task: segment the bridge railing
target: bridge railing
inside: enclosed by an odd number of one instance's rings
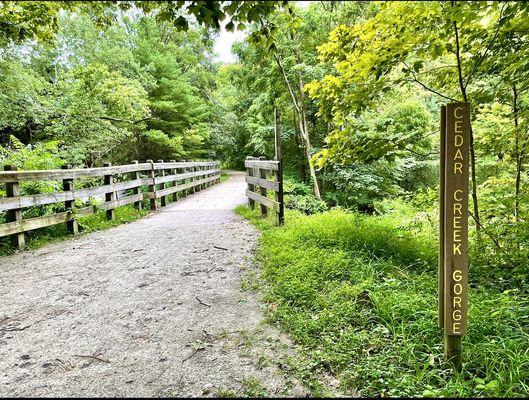
[[[249,207],[253,209],[256,202],[260,204],[261,215],[266,216],[269,208],[276,212],[276,220],[278,225],[284,224],[284,213],[283,182],[281,161],[267,160],[260,158],[248,157],[245,161],[245,165],[247,173],[245,178],[248,185],[246,192],[248,199]],[[273,199],[268,197],[268,190],[274,191]]]
[[[0,216],[5,216],[0,221],[0,237],[11,236],[14,245],[22,249],[25,245],[25,232],[66,222],[69,231],[74,234],[78,232],[77,218],[95,213],[101,210],[106,210],[107,219],[113,219],[115,208],[133,203],[136,209],[141,210],[143,200],[149,200],[150,210],[156,210],[158,206],[158,198],[162,208],[170,201],[190,194],[220,182],[220,161],[167,162],[147,160],[144,164],[136,161],[128,165],[113,166],[105,163],[105,167],[76,169],[66,166],[59,170],[18,170],[12,166],[6,165],[0,175],[0,187],[5,184],[5,196],[0,196]],[[25,190],[24,184],[31,186],[31,182],[48,183],[46,193],[29,194],[32,190]],[[31,210],[38,210],[38,206],[51,206],[52,211],[39,216],[27,217]]]

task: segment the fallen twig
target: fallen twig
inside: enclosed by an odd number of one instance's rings
[[[200,304],[205,305],[203,306],[211,307],[211,305],[207,303],[206,303],[203,301],[197,296],[196,297],[196,298]]]
[[[158,280],[160,279],[149,282],[143,283],[137,286],[137,288],[142,288],[157,282],[160,281]]]
[[[228,251],[228,249],[226,248],[214,245],[213,247],[217,249]]]
[[[205,349],[205,347],[198,347],[193,350],[193,351],[190,355],[182,360],[182,364],[183,363],[188,360],[192,358],[197,352]]]
[[[85,358],[91,358],[97,360],[101,362],[108,363],[110,363],[110,361],[106,360],[96,356],[90,355],[79,355],[75,354],[74,356],[76,357]]]

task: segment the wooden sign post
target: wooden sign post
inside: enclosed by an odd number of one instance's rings
[[[445,359],[452,363],[456,369],[460,369],[462,364],[461,349],[461,339],[467,329],[467,310],[468,298],[467,294],[468,276],[468,196],[470,121],[470,108],[468,103],[451,103],[441,108],[441,158],[440,207],[440,245],[439,278],[439,325],[444,329],[445,345]]]

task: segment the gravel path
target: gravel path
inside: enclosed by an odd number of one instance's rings
[[[289,346],[288,340],[262,324],[262,313],[255,293],[241,290],[241,280],[253,266],[251,260],[257,237],[256,229],[231,211],[235,206],[245,202],[243,173],[232,173],[230,180],[178,201],[136,222],[53,244],[32,252],[23,252],[0,259],[0,396],[199,396],[238,393],[250,382],[258,382],[270,394],[299,395],[299,388],[292,388],[274,365],[255,367],[257,357],[281,358],[269,348],[260,348],[257,332],[267,331],[265,341]]]

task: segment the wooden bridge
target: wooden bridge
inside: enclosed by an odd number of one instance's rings
[[[0,198],[0,212],[7,211],[7,222],[0,225],[0,237],[11,235],[15,246],[21,248],[25,246],[25,232],[66,222],[70,232],[75,234],[78,230],[76,217],[89,215],[101,210],[106,210],[108,219],[113,219],[115,208],[133,203],[137,209],[141,209],[143,200],[149,200],[151,210],[156,210],[158,198],[162,207],[170,201],[182,197],[220,182],[220,165],[219,161],[207,162],[166,162],[149,160],[141,164],[136,161],[129,165],[113,166],[109,164],[99,168],[73,169],[67,165],[61,170],[18,171],[12,166],[6,166],[4,172],[0,172],[0,184],[6,184],[6,197]],[[21,185],[27,182],[46,182],[54,191],[50,193],[21,194]],[[45,215],[25,219],[23,215],[25,209],[37,206],[53,205],[55,209]],[[88,205],[95,199],[103,195],[103,201],[99,204]],[[83,202],[83,207],[75,207],[75,201]]]
[[[228,181],[218,184],[218,163],[163,163],[159,162],[83,170],[76,169],[44,172],[14,171],[3,173],[2,180],[11,186],[10,196],[2,199],[2,208],[19,214],[25,205],[64,202],[63,208],[71,208],[74,200],[96,195],[106,196],[102,205],[108,211],[123,203],[137,204],[142,198],[158,210],[137,221],[47,245],[37,250],[20,252],[0,259],[0,351],[0,396],[202,396],[226,389],[237,393],[245,376],[257,379],[273,394],[286,385],[275,365],[257,369],[251,361],[264,351],[276,358],[268,344],[278,340],[279,333],[269,328],[261,346],[258,338],[263,317],[255,295],[241,289],[247,273],[254,274],[253,252],[259,232],[232,211],[236,205],[246,203],[247,184],[244,172],[231,172]],[[16,185],[31,179],[51,178],[65,182],[65,190],[51,194],[19,195]],[[30,219],[22,219],[1,225],[4,232],[17,235],[38,225]],[[71,223],[78,212],[61,211],[33,221]],[[249,335],[256,335],[252,347],[244,348],[239,344]],[[101,180],[99,185],[82,187],[86,178]],[[176,202],[171,202],[173,194],[179,194]]]

